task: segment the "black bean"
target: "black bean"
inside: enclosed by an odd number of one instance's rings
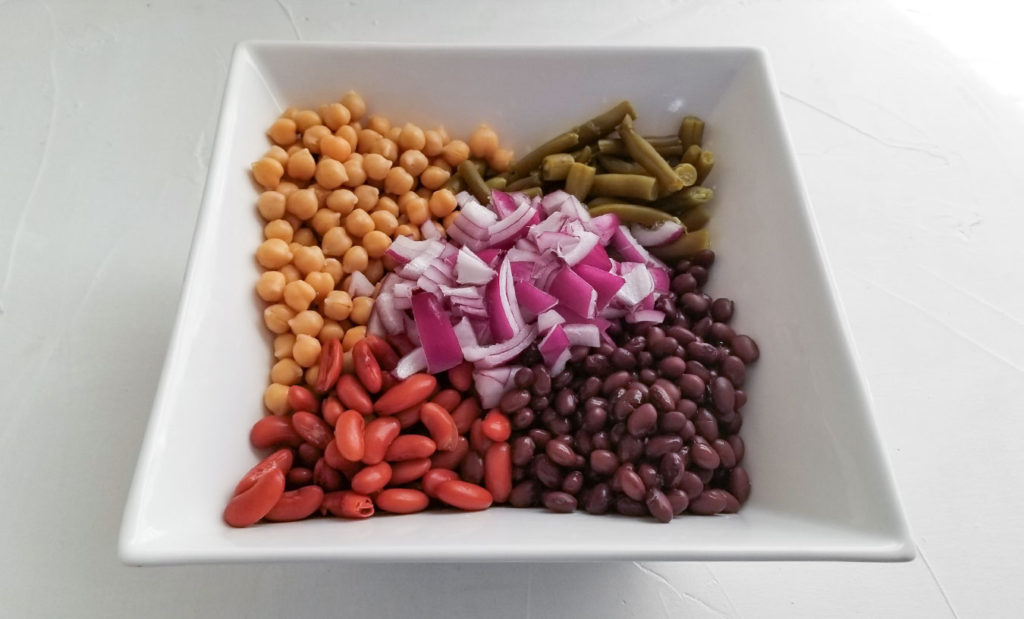
[[[644,443],[642,439],[629,435],[623,437],[618,441],[617,450],[617,454],[620,460],[624,462],[631,462],[636,460],[643,454],[644,448]]]
[[[694,264],[702,266],[709,269],[715,260],[715,254],[713,250],[707,249],[701,250],[691,257],[691,260]]]
[[[593,408],[588,408],[584,415],[583,427],[590,432],[596,432],[604,428],[608,416],[607,409],[595,407]]]
[[[688,373],[682,375],[679,379],[677,384],[683,397],[694,399],[700,398],[704,394],[705,386],[705,381],[700,377],[692,373]]]
[[[701,362],[694,360],[688,360],[686,364],[687,366],[687,373],[698,376],[704,383],[710,382],[711,378],[711,373]]]
[[[671,452],[663,455],[659,464],[659,472],[667,488],[676,488],[681,482],[683,473],[685,472],[685,463],[683,458],[679,453]]]
[[[755,341],[747,335],[737,335],[730,341],[730,345],[735,355],[741,359],[744,363],[749,364],[755,362],[759,357],[759,350]]]
[[[688,509],[692,513],[700,515],[712,515],[720,513],[724,510],[727,504],[727,500],[724,491],[712,489],[705,491],[695,498],[691,497],[691,501]]]
[[[658,521],[663,523],[667,523],[671,521],[674,514],[673,507],[666,495],[657,488],[654,488],[649,490],[646,496],[645,501],[646,506],[651,515]]]
[[[714,378],[711,384],[711,391],[712,401],[719,412],[730,412],[734,410],[735,400],[735,389],[730,381],[722,375]]]
[[[514,507],[530,507],[535,505],[539,502],[540,489],[539,485],[534,479],[530,479],[521,482],[514,486],[511,491],[508,498],[509,503]]]
[[[674,339],[678,344],[684,346],[689,343],[696,340],[696,336],[687,328],[679,326],[673,326],[668,329],[667,335]]]
[[[608,432],[604,431],[598,431],[592,435],[592,443],[594,450],[599,449],[610,450],[613,446],[610,438]]]
[[[577,499],[569,493],[558,491],[549,491],[542,494],[542,502],[545,507],[553,512],[562,513],[570,513],[576,510],[577,506]]]
[[[606,449],[594,449],[590,454],[589,461],[592,470],[601,475],[611,475],[616,471],[619,465],[619,461],[615,454]]]
[[[684,426],[678,433],[681,438],[685,441],[692,439],[697,434],[695,426],[693,420],[687,420]]]
[[[678,261],[675,266],[674,269],[675,272],[681,272],[685,273],[690,267],[693,263],[689,260],[684,258]]]
[[[573,346],[570,350],[570,362],[575,363],[579,363],[585,358],[589,351],[589,348],[585,346]]]
[[[678,274],[672,279],[671,286],[672,292],[681,295],[691,292],[697,288],[697,283],[696,279],[693,275],[686,273]]]
[[[645,403],[636,408],[629,416],[626,423],[629,434],[636,437],[643,437],[652,434],[657,425],[658,415],[656,408],[651,403]]]
[[[711,339],[717,342],[728,343],[735,336],[735,332],[728,324],[721,322],[712,322],[709,329],[709,334]]]
[[[730,471],[729,484],[729,490],[734,497],[738,500],[740,504],[745,503],[749,497],[751,488],[749,476],[742,466],[737,466]]]
[[[645,449],[645,453],[648,458],[661,458],[665,453],[677,452],[681,450],[683,446],[683,439],[679,436],[675,434],[665,434],[656,436],[648,440]]]
[[[704,267],[695,265],[690,267],[687,272],[689,274],[694,277],[699,287],[702,286],[707,282],[708,276],[708,271]]]
[[[580,399],[585,401],[599,394],[601,390],[602,383],[601,379],[595,376],[588,376],[578,391]]]
[[[533,441],[537,448],[544,448],[552,437],[551,433],[546,430],[538,428],[533,428],[528,431],[528,435]]]
[[[530,403],[530,407],[537,411],[541,411],[548,408],[550,405],[550,398],[543,396],[534,396]]]
[[[612,394],[619,389],[623,388],[630,383],[633,377],[628,371],[619,371],[608,376],[604,381],[602,388],[602,393],[607,396]]]
[[[696,341],[689,343],[686,347],[687,358],[695,360],[707,366],[715,363],[718,357],[718,351],[716,347],[705,342]]]
[[[693,400],[683,399],[677,402],[676,410],[682,412],[687,419],[692,419],[695,415],[698,409],[697,405]]]
[[[692,471],[684,471],[677,487],[686,493],[691,500],[703,492],[704,484],[700,477]]]
[[[535,417],[533,409],[529,408],[522,408],[513,414],[510,421],[513,428],[517,430],[523,430],[528,428],[533,424]]]
[[[640,352],[636,354],[637,362],[637,366],[640,368],[651,368],[654,364],[654,357],[649,351],[645,350]]]
[[[573,445],[576,452],[585,455],[589,455],[593,449],[592,438],[591,433],[581,429],[574,434],[573,441]]]
[[[636,368],[636,359],[635,354],[624,348],[617,348],[613,353],[610,359],[611,363],[616,369],[623,370],[632,370]]]
[[[465,481],[475,484],[479,484],[483,480],[484,463],[480,454],[470,451],[464,458],[460,466],[460,477]]]
[[[520,436],[513,440],[511,446],[511,457],[512,463],[516,466],[527,466],[533,458],[536,451],[536,445],[532,438],[528,436]]]
[[[515,385],[519,388],[529,388],[534,383],[534,373],[528,368],[523,367],[516,371],[514,378]]]
[[[555,391],[561,389],[567,386],[572,382],[573,374],[571,370],[564,370],[552,379],[552,387]]]
[[[728,469],[735,467],[737,462],[735,454],[728,442],[720,438],[711,442],[712,446],[718,454],[720,459],[720,465]]]
[[[687,292],[680,297],[680,304],[683,311],[690,316],[695,317],[700,317],[707,313],[709,306],[708,302],[700,295],[693,292]]]
[[[576,496],[582,489],[584,482],[584,474],[579,471],[573,471],[568,474],[565,477],[562,484],[562,491]]]
[[[690,455],[693,462],[698,466],[705,469],[713,470],[720,465],[720,458],[717,451],[702,437],[697,437],[692,443],[690,447]]]
[[[535,344],[531,344],[519,357],[519,361],[522,365],[531,366],[541,363],[543,360],[538,348]]]
[[[660,412],[667,412],[674,409],[676,402],[663,386],[656,384],[651,386],[648,396],[650,403]]]
[[[567,445],[563,440],[550,440],[545,447],[545,452],[548,458],[556,464],[567,467],[573,466],[576,455],[571,446]]]
[[[678,344],[677,340],[667,336],[651,340],[649,347],[649,351],[656,357],[661,358],[671,354],[674,352]]]
[[[711,305],[710,312],[713,319],[720,322],[728,322],[732,317],[734,309],[734,302],[730,299],[722,297],[714,300]]]
[[[707,339],[708,338],[712,321],[709,317],[704,317],[697,321],[691,328],[694,334],[701,338]]]
[[[648,510],[645,504],[640,501],[634,500],[626,496],[620,496],[615,499],[615,508],[617,512],[623,515],[636,517],[640,517],[648,515]]]
[[[734,407],[737,411],[746,403],[747,399],[745,391],[740,389],[736,389],[734,397],[735,400]]]
[[[675,356],[668,356],[660,360],[658,366],[659,372],[664,376],[674,379],[679,377],[685,372],[686,362],[681,357]]]
[[[614,419],[619,420],[623,420],[629,417],[632,412],[635,408],[631,403],[624,398],[618,398],[612,406],[611,414]]]
[[[627,433],[625,423],[620,421],[620,422],[614,424],[609,431],[609,437],[613,444],[618,444]]]
[[[743,439],[739,436],[734,434],[726,438],[727,441],[732,449],[736,459],[737,464],[741,463],[745,454],[745,445]]]
[[[527,406],[530,402],[531,397],[529,391],[525,389],[517,389],[506,392],[501,398],[499,402],[499,409],[506,413],[510,413]]]
[[[709,441],[713,441],[719,437],[719,432],[718,421],[708,409],[704,408],[700,408],[695,415],[693,420],[697,434]]]
[[[646,386],[639,384],[635,384],[631,383],[622,395],[616,402],[624,402],[628,404],[633,408],[641,405],[644,401]]]
[[[738,512],[741,505],[737,498],[728,491],[720,489],[719,491],[725,494],[726,504],[720,513],[730,514]]]
[[[632,380],[626,387],[627,390],[632,389],[638,390],[640,393],[642,398],[644,399],[648,396],[649,387],[640,381],[638,380]]]
[[[619,468],[615,475],[616,484],[627,497],[640,502],[644,497],[645,493],[645,486],[641,478],[637,472],[623,466]]]
[[[660,487],[662,484],[662,480],[659,475],[657,469],[649,463],[643,462],[637,468],[637,472],[647,489],[656,488]]]
[[[623,347],[628,351],[634,355],[647,348],[648,339],[641,335],[639,336],[635,336],[630,338]]]
[[[532,389],[533,394],[539,396],[547,396],[551,391],[551,376],[547,369],[541,365],[535,365],[532,369],[535,377]]]
[[[662,432],[677,433],[684,427],[687,420],[683,413],[676,411],[669,411],[660,416],[658,422],[658,427]]]
[[[607,513],[611,506],[613,501],[613,495],[610,487],[605,483],[598,483],[591,488],[584,494],[583,507],[587,513],[597,515]]]
[[[682,514],[687,508],[689,504],[689,497],[682,491],[678,489],[670,489],[665,492],[665,494],[671,505],[673,514],[676,515]]]
[[[709,485],[714,475],[714,471],[712,470],[701,468],[696,468],[692,470],[698,475],[704,485],[707,486]]]
[[[722,358],[719,369],[720,373],[728,379],[732,383],[735,388],[739,388],[743,386],[746,374],[745,365],[741,359],[734,355],[729,355]]]
[[[534,475],[540,483],[549,488],[560,488],[562,480],[562,474],[558,467],[543,453],[534,457],[531,467]],[[550,441],[549,444],[553,443],[555,441]]]
[[[639,373],[639,377],[641,382],[646,385],[650,385],[654,383],[658,378],[658,374],[653,370],[648,368],[644,368]]]
[[[554,408],[561,415],[566,416],[573,412],[576,408],[577,403],[576,394],[571,390],[567,388],[562,388],[556,395],[554,399]]]

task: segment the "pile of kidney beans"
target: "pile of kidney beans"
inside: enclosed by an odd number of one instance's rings
[[[517,389],[505,393],[498,407],[510,416],[513,429],[511,440],[514,485],[507,501],[516,508],[542,505],[555,512],[571,512],[580,508],[594,515],[611,511],[630,516],[650,515],[663,523],[684,512],[705,515],[736,512],[750,494],[750,480],[741,463],[746,449],[740,436],[746,367],[760,357],[757,345],[749,336],[736,334],[729,324],[735,306],[726,298],[714,299],[702,291],[715,257],[709,249],[675,265],[670,294],[661,298],[656,307],[667,314],[663,325],[617,323],[609,331],[617,345],[574,349],[572,359],[563,372],[552,377],[540,362],[537,350],[526,350],[519,361],[528,367],[515,375]]]

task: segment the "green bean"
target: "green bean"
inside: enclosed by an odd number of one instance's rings
[[[482,177],[486,175],[488,170],[487,163],[484,159],[472,158],[470,160],[473,164],[481,176]]]
[[[621,139],[603,139],[598,141],[598,151],[602,154],[621,156],[629,155]],[[676,140],[670,143],[656,144],[652,144],[657,152],[664,157],[679,156],[683,154],[683,149],[681,144]]]
[[[650,250],[652,254],[661,259],[670,263],[681,259],[690,257],[702,250],[710,248],[710,240],[707,230],[702,229],[692,232],[688,232],[672,243],[661,247],[651,248]]]
[[[682,163],[672,168],[683,182],[684,187],[692,186],[698,182],[698,173],[696,169],[693,165],[686,163]]]
[[[579,144],[583,146],[593,143],[615,130],[626,117],[635,119],[637,115],[635,109],[629,101],[622,101],[607,111],[575,127],[571,130],[579,135]]]
[[[607,197],[598,197],[590,199],[587,203],[588,208],[591,208],[604,205],[611,204],[623,204],[622,200],[619,198],[605,196]]]
[[[523,191],[530,188],[536,187],[540,187],[541,183],[540,179],[536,173],[533,173],[517,180],[510,180],[508,181],[504,190],[509,192],[516,191]]]
[[[678,137],[684,148],[689,148],[691,145],[702,146],[702,141],[704,128],[704,124],[703,120],[695,116],[685,116],[679,128]]]
[[[688,232],[696,231],[704,228],[710,220],[711,214],[705,206],[701,205],[691,209],[684,214],[680,216],[680,220],[686,228]]]
[[[506,187],[507,181],[506,177],[498,176],[494,176],[485,180],[485,184],[492,189],[502,190]]]
[[[657,183],[654,177],[629,174],[599,174],[595,176],[590,195],[597,197],[604,196],[613,196],[648,201],[654,200],[657,196]]]
[[[534,186],[532,187],[528,187],[524,189],[518,190],[522,193],[531,198],[543,196],[543,189],[539,186]]]
[[[673,192],[682,189],[684,185],[682,180],[656,150],[654,146],[635,131],[631,118],[625,117],[619,127],[619,133],[628,152],[633,159],[647,170],[656,179],[662,190]]]
[[[459,174],[452,174],[443,187],[456,194],[464,190],[466,186],[462,178]]]
[[[692,186],[657,200],[652,206],[677,214],[685,212],[697,206],[707,203],[713,196],[713,191],[709,188],[701,186]]]
[[[541,163],[540,172],[540,178],[545,181],[561,180],[565,179],[570,167],[574,162],[574,158],[571,154],[565,153],[559,153],[546,156]]]
[[[458,171],[464,182],[468,191],[482,203],[486,204],[490,199],[491,188],[485,183],[475,163],[470,160],[465,160],[459,164]]]
[[[590,191],[596,172],[594,168],[582,163],[574,162],[570,167],[565,182],[565,191],[580,200],[584,200]]]
[[[612,203],[589,208],[590,216],[595,217],[609,213],[615,214],[622,223],[628,224],[633,223],[652,226],[668,221],[680,223],[679,219],[663,211],[654,208],[625,203]]]
[[[712,152],[707,150],[702,150],[695,166],[698,175],[697,180],[698,184],[703,182],[711,171],[713,167],[715,158]]]
[[[600,166],[611,173],[624,174],[636,174],[649,175],[648,171],[640,165],[632,161],[628,161],[620,158],[608,155],[599,155],[597,159]]]
[[[589,164],[594,152],[592,147],[588,145],[578,150],[571,153],[575,161],[580,163]]]
[[[579,133],[572,131],[562,134],[546,142],[525,155],[513,163],[510,169],[512,173],[512,178],[517,179],[526,175],[538,167],[546,156],[568,151],[578,145],[580,141]]]
[[[682,155],[682,163],[688,163],[691,165],[696,166],[698,160],[702,151],[701,147],[695,144],[689,146]]]

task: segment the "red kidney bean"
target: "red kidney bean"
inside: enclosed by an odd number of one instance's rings
[[[592,439],[591,434],[583,430],[578,430],[573,436],[573,444],[575,444],[575,451],[584,456],[588,456],[593,449]]]
[[[484,486],[491,494],[495,502],[502,503],[507,500],[512,488],[512,473],[511,450],[509,444],[505,442],[492,444],[485,452],[483,461],[484,475]]]
[[[476,511],[488,508],[493,502],[493,497],[486,489],[475,484],[459,480],[450,480],[440,484],[436,489],[438,499],[451,506],[467,511]]]
[[[371,414],[374,409],[374,405],[369,395],[356,377],[350,374],[344,374],[339,377],[336,386],[336,393],[339,400],[345,408],[354,409],[365,415]]]
[[[431,458],[433,468],[451,469],[453,470],[459,466],[470,449],[468,440],[464,437],[460,436],[454,449],[447,452],[437,452]]]
[[[324,451],[309,443],[303,443],[296,451],[298,461],[303,465],[311,467],[315,465],[316,461],[322,457]]]
[[[250,432],[250,443],[256,448],[261,449],[284,446],[296,447],[304,441],[295,431],[289,418],[285,416],[266,416],[257,421],[253,426]]]
[[[313,473],[312,469],[305,467],[294,467],[286,474],[287,485],[293,487],[305,486],[312,483],[312,479]]]
[[[392,415],[410,407],[421,403],[431,396],[437,386],[437,380],[430,374],[415,374],[389,388],[373,405],[373,410],[382,415]]]
[[[472,423],[469,434],[469,441],[471,449],[481,453],[487,449],[493,441],[486,436],[483,431],[483,419],[477,419]]]
[[[460,466],[459,471],[461,478],[468,482],[478,484],[483,481],[484,473],[484,464],[483,457],[479,452],[471,451],[464,457]]]
[[[348,461],[358,461],[362,459],[364,454],[364,437],[365,423],[363,415],[355,410],[347,410],[340,415],[335,426],[335,436],[337,451]]]
[[[431,402],[440,406],[447,411],[451,411],[462,402],[462,394],[458,391],[454,389],[445,389],[440,391],[429,400]]]
[[[511,434],[511,426],[508,417],[495,409],[491,409],[483,419],[481,429],[484,435],[491,440],[497,442],[507,441]]]
[[[574,466],[576,459],[576,455],[571,446],[560,440],[550,440],[545,447],[545,452],[548,458],[553,462],[561,466],[570,467]]]
[[[341,472],[347,479],[351,479],[354,474],[363,467],[359,461],[352,461],[343,457],[337,447],[337,440],[330,442],[324,451],[323,458],[326,464],[332,468]]]
[[[629,416],[626,422],[627,430],[631,436],[642,437],[650,435],[657,426],[658,415],[657,411],[653,405],[649,403],[645,403],[636,408]]]
[[[673,505],[662,491],[656,488],[652,488],[647,493],[645,499],[645,503],[650,514],[658,521],[663,523],[667,523],[671,521],[674,515]]]
[[[359,494],[370,495],[381,490],[390,482],[392,475],[392,470],[391,465],[386,462],[379,462],[379,463],[367,466],[354,475],[351,481],[351,489]]]
[[[595,449],[590,453],[589,460],[591,469],[596,473],[600,475],[612,475],[619,468],[619,461],[615,454],[608,450],[604,449]]]
[[[470,362],[464,362],[448,371],[448,378],[453,387],[459,391],[465,393],[471,388],[473,380],[472,378],[473,366]]]
[[[541,396],[547,396],[551,391],[552,385],[551,376],[546,367],[542,365],[534,365],[531,369],[534,375],[534,382],[531,389],[534,395]]]
[[[733,450],[737,463],[742,463],[745,453],[745,445],[741,437],[735,434],[726,438],[727,442],[729,443]]]
[[[714,470],[695,467],[693,470],[698,476],[703,484],[706,486],[710,483],[714,475]]]
[[[350,491],[326,492],[320,509],[323,514],[330,513],[336,516],[348,518],[368,518],[374,514],[374,506],[372,500],[367,496]]]
[[[419,412],[420,419],[436,444],[439,451],[452,451],[458,443],[459,433],[455,421],[445,408],[436,403],[429,402],[422,405]]]
[[[381,390],[382,386],[383,376],[381,368],[372,351],[368,343],[363,339],[356,343],[352,349],[353,365],[357,376],[359,380],[368,392],[372,394],[377,393]]]
[[[373,420],[366,425],[364,432],[364,454],[361,462],[368,464],[376,464],[384,460],[387,451],[393,441],[398,437],[401,430],[400,422],[391,417],[380,417]]]
[[[551,511],[558,513],[570,513],[576,510],[578,504],[576,498],[572,495],[566,492],[560,491],[548,491],[543,493],[541,498],[544,506]]]
[[[424,492],[430,497],[437,498],[436,491],[438,487],[442,482],[459,479],[458,475],[455,471],[441,468],[434,468],[425,473],[422,479],[422,487]]]
[[[750,494],[751,488],[750,480],[748,474],[742,466],[737,466],[730,471],[729,484],[729,489],[731,493],[738,501],[741,505],[748,500]]]
[[[608,376],[604,381],[602,388],[602,394],[608,396],[619,389],[624,388],[632,381],[632,375],[626,371],[618,371]]]
[[[737,335],[729,342],[734,354],[742,360],[746,364],[754,363],[759,357],[759,350],[755,341],[747,335]]]
[[[583,508],[587,513],[598,515],[606,513],[612,507],[613,499],[613,494],[611,489],[608,484],[602,482],[595,485],[588,491],[584,493],[583,504]]]
[[[671,290],[678,295],[683,295],[691,292],[697,288],[698,284],[696,278],[692,275],[688,273],[680,273],[673,278],[671,284]]]
[[[728,379],[736,389],[742,387],[745,381],[746,373],[745,365],[741,359],[734,355],[727,355],[722,359],[719,369],[720,373]]]
[[[419,490],[409,489],[392,488],[381,491],[376,497],[376,506],[383,511],[399,514],[408,514],[423,511],[429,504],[429,499],[427,495]]]
[[[400,486],[419,479],[431,469],[432,463],[430,459],[425,457],[417,459],[408,460],[392,464],[392,475],[389,484],[393,486]]]
[[[343,481],[340,472],[329,466],[322,457],[314,465],[312,482],[327,491],[332,491],[340,489]]]
[[[343,351],[341,343],[337,338],[331,338],[322,346],[319,360],[317,378],[313,388],[320,393],[326,393],[334,386],[340,375],[343,367]],[[314,410],[304,408],[296,410]]]
[[[319,412],[320,404],[316,397],[310,390],[303,386],[297,385],[293,385],[288,388],[287,397],[288,406],[294,411],[300,411]]]
[[[608,417],[607,409],[596,407],[587,409],[584,415],[583,426],[587,431],[593,432],[597,432],[601,430],[605,427]]]
[[[389,389],[399,382],[394,377],[392,373],[388,372],[389,373],[382,373],[381,391],[385,391]]]
[[[257,478],[249,488],[233,497],[229,502],[223,514],[224,522],[233,527],[247,527],[261,520],[274,506],[284,493],[286,480],[284,472],[273,468]]]
[[[687,494],[681,490],[677,489],[671,489],[665,492],[665,494],[671,506],[673,515],[678,515],[684,512],[689,505],[689,498]]]
[[[705,491],[695,498],[690,499],[689,511],[695,514],[702,515],[712,515],[720,513],[727,507],[728,500],[724,491],[714,489]]]
[[[698,466],[705,469],[712,470],[716,469],[720,463],[720,458],[717,452],[706,440],[701,437],[697,437],[693,441],[690,447],[690,456],[693,462]]]
[[[428,437],[420,435],[402,435],[395,438],[390,444],[385,454],[385,460],[392,462],[396,462],[422,458],[427,458],[437,452],[436,443]]]
[[[313,514],[321,505],[325,492],[318,486],[312,485],[285,492],[269,512],[265,515],[265,519],[269,521],[284,522],[302,520]]]
[[[420,417],[421,405],[416,405],[395,414],[393,417],[398,420],[402,429],[405,429],[411,427],[420,421]]]
[[[530,479],[522,482],[513,487],[509,495],[508,500],[509,504],[516,508],[530,507],[534,506],[538,503],[540,494],[540,485],[534,480]]]
[[[291,420],[294,431],[306,441],[321,449],[326,447],[333,437],[331,429],[320,417],[311,413],[303,411],[298,411],[293,414]]]
[[[528,465],[536,452],[536,445],[532,438],[528,436],[519,436],[512,442],[511,449],[511,457],[512,463],[516,466],[522,467]]]
[[[470,429],[474,421],[480,417],[481,411],[479,404],[476,397],[469,397],[464,400],[457,406],[451,410],[451,415],[460,434],[466,434]]]
[[[384,340],[376,335],[369,334],[364,337],[363,341],[368,345],[374,357],[384,371],[390,372],[397,366],[399,359],[398,353]]]
[[[338,419],[341,414],[345,410],[336,396],[332,395],[324,400],[321,412],[325,422],[330,426],[335,427]]]
[[[266,457],[248,471],[238,483],[234,489],[233,496],[236,496],[252,487],[261,476],[273,471],[280,471],[283,475],[287,474],[292,467],[294,459],[294,453],[289,449],[279,449]]]
[[[733,301],[727,298],[718,298],[712,302],[710,310],[711,316],[715,321],[726,322],[730,320],[733,314],[734,309],[734,305]]]

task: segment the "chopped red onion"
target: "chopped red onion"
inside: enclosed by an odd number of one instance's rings
[[[422,348],[416,348],[401,358],[393,371],[396,378],[402,380],[414,374],[424,371],[427,367],[427,363],[426,356]]]
[[[561,325],[555,325],[542,339],[538,345],[538,349],[542,356],[547,366],[551,369],[551,373],[556,375],[562,371],[570,355],[569,349],[570,343]]]
[[[671,221],[665,221],[654,227],[649,227],[638,224],[635,224],[630,227],[630,232],[639,244],[645,247],[659,247],[673,242],[680,238],[686,232],[685,228],[682,224]]]
[[[625,284],[625,280],[619,276],[604,270],[587,265],[579,264],[573,270],[597,292],[596,305],[597,312],[603,310]]]
[[[432,294],[424,292],[412,296],[412,311],[420,341],[427,360],[428,371],[433,374],[446,371],[462,362],[463,358],[460,345],[448,316],[442,309],[440,299]]]
[[[544,333],[553,326],[564,323],[566,319],[556,310],[549,310],[539,314],[536,322],[539,333]]]
[[[596,347],[600,346],[601,332],[596,325],[590,324],[564,324],[562,328],[571,346],[581,346]]]
[[[496,274],[492,268],[471,250],[466,247],[462,247],[458,252],[458,256],[456,262],[456,279],[459,284],[468,284],[483,285],[490,281]]]
[[[592,318],[596,313],[597,293],[591,285],[567,266],[559,270],[551,283],[550,292],[559,299],[560,305],[586,318]]]

